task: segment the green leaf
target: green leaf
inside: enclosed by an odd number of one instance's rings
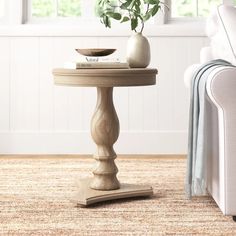
[[[153,16],[157,13],[160,8],[160,6],[159,5],[155,5],[150,11],[152,16]]]
[[[136,18],[132,18],[131,21],[131,30],[135,30],[137,28],[138,24],[138,19]]]
[[[143,15],[143,20],[146,21],[150,19],[152,15],[150,11],[144,16]]]
[[[116,20],[120,20],[121,18],[121,14],[120,13],[110,12],[106,12],[105,14],[110,17]]]
[[[152,4],[150,5],[159,4],[160,0],[145,0],[145,3]]]
[[[100,0],[95,4],[99,6],[97,7],[103,8],[107,3],[107,1],[105,0]]]
[[[103,17],[103,21],[106,27],[111,28],[111,22],[108,16],[104,15]]]
[[[140,5],[140,1],[137,1],[137,4],[135,4],[135,9],[137,13],[140,13],[141,12]]]
[[[130,20],[130,18],[126,16],[125,15],[121,21],[121,23],[126,22]]]
[[[132,2],[132,0],[127,0],[127,1],[121,4],[120,8],[123,9],[127,9],[129,7]]]

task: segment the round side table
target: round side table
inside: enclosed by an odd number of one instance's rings
[[[93,178],[81,180],[79,186],[79,192],[76,200],[78,204],[85,205],[89,205],[98,202],[115,199],[142,196],[151,196],[153,193],[152,187],[129,184],[120,184],[116,176],[118,171],[118,169],[114,161],[117,156],[113,148],[113,145],[119,137],[119,121],[113,103],[113,87],[130,86],[143,86],[156,84],[156,80],[157,70],[155,69],[97,69],[65,69],[59,68],[53,70],[54,80],[55,85],[72,86],[97,87],[97,103],[91,123],[91,134],[94,141],[97,145],[97,149],[94,155],[97,165],[93,172]]]

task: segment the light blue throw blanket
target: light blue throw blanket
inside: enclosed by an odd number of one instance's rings
[[[186,193],[188,198],[194,196],[207,195],[207,188],[207,162],[205,154],[205,148],[207,144],[205,138],[204,132],[205,128],[205,121],[204,123],[205,115],[206,84],[207,80],[209,74],[215,69],[222,66],[232,66],[228,61],[220,60],[214,60],[202,65],[193,76],[191,87],[191,95],[189,117],[189,128],[188,145],[187,168]]]

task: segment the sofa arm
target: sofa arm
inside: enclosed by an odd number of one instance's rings
[[[195,73],[199,68],[202,65],[200,64],[194,64],[190,66],[185,70],[184,75],[184,83],[187,88],[190,88],[191,87],[191,83],[193,79],[193,77]]]
[[[207,92],[210,96],[212,98],[223,108],[227,110],[236,108],[235,104],[231,103],[236,101],[236,67],[230,67],[224,66],[214,70],[214,71],[211,75],[207,83]]]
[[[219,142],[219,162],[220,180],[221,184],[224,189],[224,196],[223,196],[225,204],[224,205],[223,213],[227,215],[236,215],[236,186],[235,182],[236,178],[236,68],[226,67],[221,67],[213,71],[210,75],[207,84],[207,93],[212,103],[216,106],[218,113]]]
[[[194,64],[190,66],[185,70],[184,77],[184,82],[186,87],[189,88],[190,88],[191,82],[193,78],[194,73],[198,70],[202,63],[205,63],[211,61],[213,59],[212,52],[210,47],[204,47],[201,49],[200,56],[200,60],[201,64]]]

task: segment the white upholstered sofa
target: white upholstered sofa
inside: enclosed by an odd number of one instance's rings
[[[228,67],[221,67],[214,70],[209,76],[207,82],[206,110],[207,130],[206,129],[207,142],[208,174],[207,187],[208,191],[212,196],[224,214],[233,216],[233,218],[236,222],[236,135],[236,68]],[[204,63],[213,59],[224,59],[236,66],[236,8],[232,6],[221,5],[216,10],[212,16],[208,20],[206,30],[207,34],[210,39],[210,46],[202,49],[200,53],[200,63]],[[196,64],[191,66],[186,70],[184,79],[187,87],[190,86],[192,76],[194,71],[200,66]]]

